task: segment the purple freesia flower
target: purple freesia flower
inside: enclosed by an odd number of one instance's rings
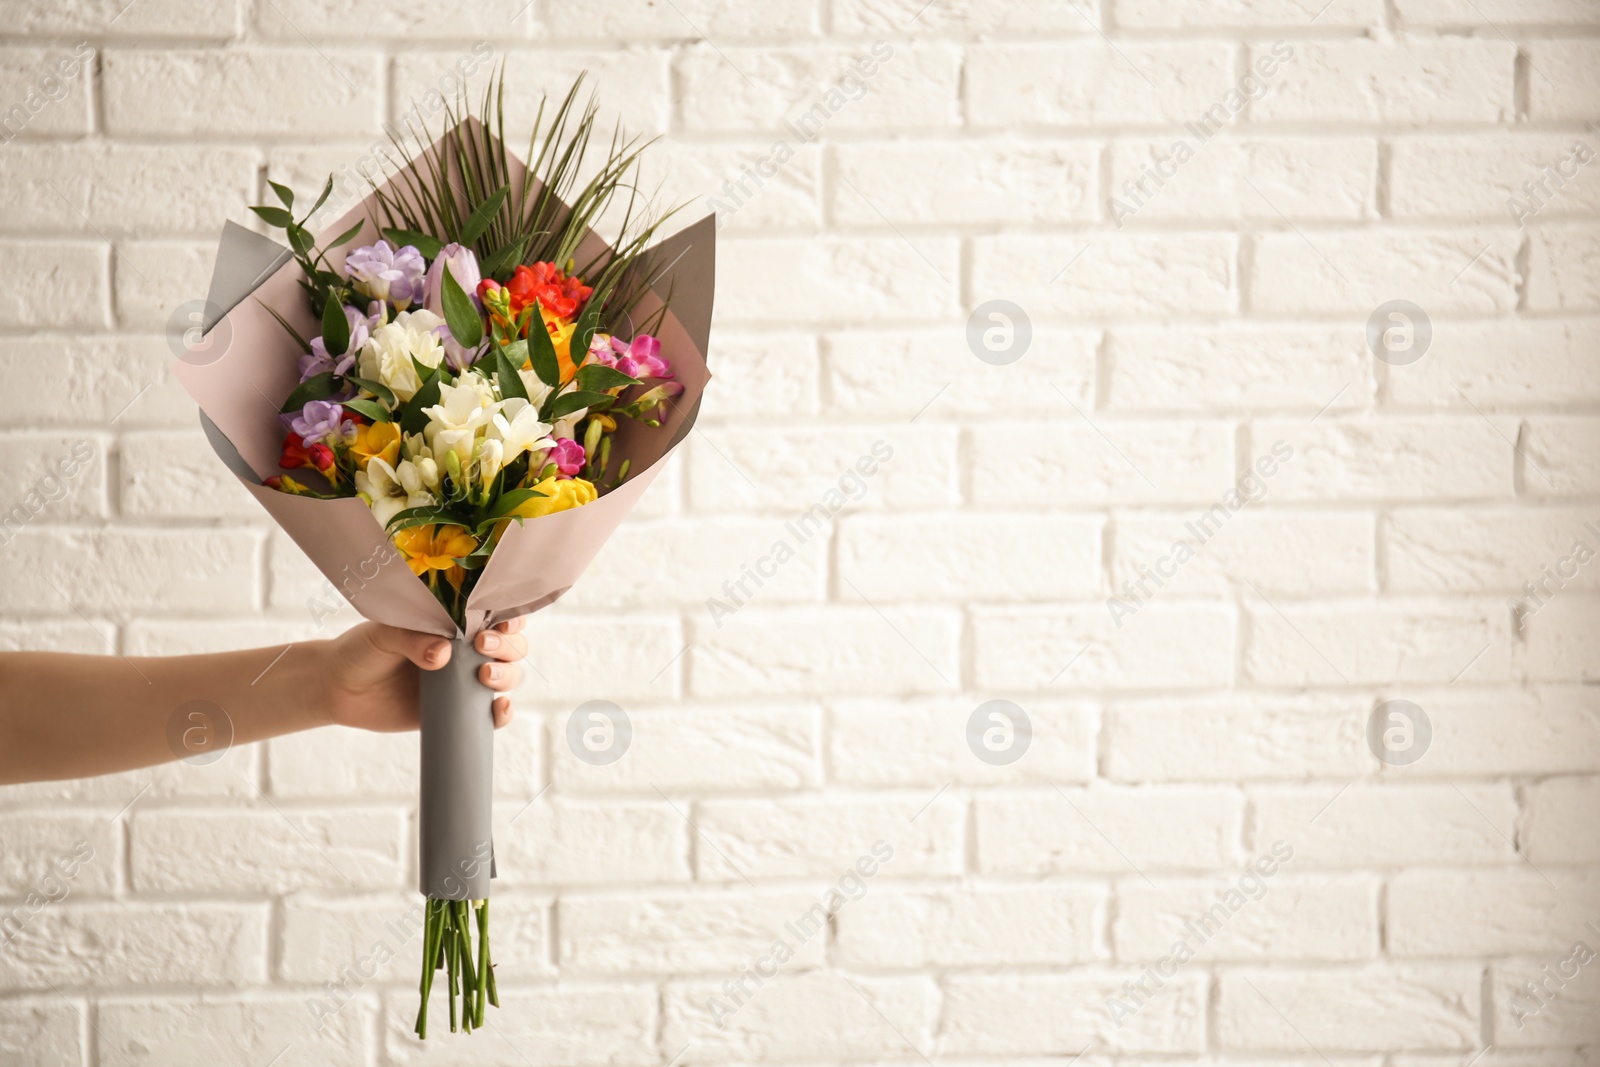
[[[423,302],[425,308],[441,316],[445,314],[442,300],[443,274],[447,267],[466,294],[471,298],[475,306],[481,311],[481,303],[476,293],[481,277],[480,269],[473,251],[457,243],[451,243],[444,247],[428,269],[425,280]]]
[[[424,258],[414,246],[403,246],[397,250],[384,239],[372,245],[354,249],[345,260],[344,269],[359,291],[372,298],[392,303],[400,311],[422,298],[426,266]]]
[[[672,378],[673,372],[670,363],[660,357],[660,341],[649,334],[640,334],[630,342],[625,342],[614,336],[610,340],[609,351],[600,346],[591,346],[591,353],[597,362],[639,379],[654,378]]]
[[[555,438],[555,447],[548,454],[546,461],[555,463],[559,474],[566,477],[574,476],[582,470],[585,460],[585,451],[582,445],[575,440],[567,438]]]
[[[486,352],[490,342],[486,337],[477,347],[469,349],[456,341],[447,324],[442,324],[434,329],[434,334],[440,339],[445,355],[446,361],[450,368],[458,372],[472,365]]]
[[[332,443],[342,437],[344,412],[339,404],[323,400],[314,400],[306,403],[300,416],[293,418],[290,427],[308,446],[315,443]]]
[[[347,350],[336,357],[327,352],[323,338],[319,336],[310,342],[311,353],[299,357],[300,379],[303,382],[320,373],[331,372],[341,375],[349,374],[353,370],[356,357],[360,349],[369,339],[371,331],[381,324],[381,305],[376,305],[380,310],[375,314],[365,317],[356,309],[348,305],[343,306],[350,332],[350,343]]]

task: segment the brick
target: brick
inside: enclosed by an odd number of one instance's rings
[[[95,435],[15,434],[0,434],[0,445],[10,457],[11,469],[0,475],[0,501],[5,501],[0,517],[0,537],[7,539],[31,524],[102,518],[106,515],[106,440]]]
[[[787,799],[711,800],[696,805],[694,819],[698,831],[697,868],[698,880],[743,883],[745,879],[788,878],[822,878],[835,881],[855,871],[863,856],[879,859],[879,872],[897,879],[919,876],[959,874],[962,869],[965,802],[947,795],[931,797],[915,792],[889,795],[827,796]]]
[[[1592,122],[1600,113],[1600,78],[1596,71],[1597,45],[1592,40],[1540,40],[1529,42],[1525,53],[1532,72],[1528,85],[1528,113],[1530,120],[1541,122]],[[1586,11],[1587,17],[1593,19],[1593,11]]]
[[[93,63],[94,49],[84,44],[74,49],[62,46],[47,48],[8,47],[0,56],[0,100],[6,101],[0,114],[0,134],[9,147],[14,138],[47,135],[86,135],[92,127],[92,101],[86,65]],[[8,18],[6,25],[14,28],[16,23]]]
[[[826,293],[830,317],[850,321],[947,318],[957,310],[958,242],[948,237],[917,236],[863,236],[847,240],[835,238],[731,237],[719,244],[717,305],[730,309],[730,320],[745,323],[798,323],[808,321],[811,310],[806,301],[796,299],[796,293]]]
[[[1600,849],[1589,830],[1589,817],[1585,814],[1600,797],[1600,781],[1592,777],[1561,777],[1547,779],[1529,787],[1524,798],[1525,813],[1519,841],[1532,863],[1594,863],[1600,859]]]
[[[1593,7],[1580,0],[1397,0],[1396,9],[1405,24],[1416,26],[1465,27],[1479,28],[1486,22],[1491,24],[1520,23],[1547,25],[1593,24],[1600,19]]]
[[[216,255],[216,245],[208,242],[167,241],[128,241],[119,244],[112,265],[115,282],[115,307],[119,324],[151,331],[170,331],[175,315],[181,324],[180,306],[190,301],[205,299]]]
[[[517,74],[514,87],[506,96],[505,122],[512,151],[523,156],[541,98],[548,98],[546,121],[582,71],[590,72],[585,86],[597,89],[596,102],[601,105],[596,129],[609,132],[619,121],[629,135],[666,133],[669,117],[669,66],[667,53],[644,47],[590,51],[540,49],[531,53],[506,46],[503,30],[485,35],[489,40],[446,52],[400,51],[392,61],[391,121],[416,123],[440,131],[445,123],[444,104],[453,103],[464,72],[474,112],[496,64],[503,61]],[[482,11],[489,19],[509,17],[516,9],[500,12],[492,4]]]
[[[120,445],[121,479],[119,498],[121,514],[132,518],[227,519],[259,522],[265,513],[232,472],[218,460],[202,432],[189,433],[161,433],[124,436]]]
[[[1514,118],[1513,73],[1515,46],[1508,41],[1485,38],[1443,37],[1380,42],[1375,40],[1293,41],[1294,59],[1282,66],[1268,93],[1251,106],[1251,121],[1267,123],[1312,122],[1371,122],[1401,124],[1444,122],[1504,122]],[[1251,46],[1251,61],[1270,52],[1273,46],[1258,44]]]
[[[700,206],[717,215],[717,227],[741,231],[751,231],[821,227],[823,220],[823,151],[820,145],[792,145],[775,139],[745,144],[664,144],[660,153],[653,150],[648,164],[650,173],[663,181],[662,199],[667,202],[698,198],[691,214]],[[724,369],[733,369],[729,364],[718,367],[719,378]]]
[[[1600,307],[1600,299],[1595,292],[1600,280],[1600,227],[1589,225],[1560,226],[1552,224],[1538,226],[1530,229],[1527,291],[1528,307],[1535,309],[1566,310],[1593,310]]]
[[[1248,609],[1244,674],[1258,683],[1276,685],[1384,685],[1409,682],[1449,684],[1459,679],[1475,684],[1510,680],[1510,617],[1503,603],[1491,600],[1404,600],[1361,604],[1252,604]]]
[[[1200,961],[1358,961],[1376,958],[1379,946],[1377,882],[1369,877],[1302,876],[1288,871],[1263,850],[1261,856],[1276,873],[1265,878],[1247,865],[1239,876],[1156,883],[1153,887],[1137,879],[1124,880],[1118,887],[1116,917],[1111,929],[1118,961],[1158,961],[1172,955],[1180,941]]]
[[[1537,496],[1592,495],[1600,485],[1600,465],[1595,449],[1600,442],[1600,420],[1581,416],[1542,416],[1529,419],[1525,431],[1518,439],[1522,483],[1527,494]]]
[[[1360,338],[1346,331],[1312,327],[1270,327],[1225,325],[1172,331],[1134,326],[1113,330],[1107,343],[1111,356],[1110,407],[1115,410],[1182,410],[1189,411],[1302,409],[1314,414],[1324,409],[1335,411],[1370,404],[1377,392],[1371,369],[1372,357]]]
[[[24,36],[67,35],[118,36],[168,36],[226,38],[237,33],[238,18],[235,5],[228,3],[197,9],[178,0],[156,0],[147,4],[142,0],[135,9],[115,0],[94,0],[90,2],[44,7],[29,4],[22,0],[8,0],[0,6],[0,17],[10,32]]]
[[[696,617],[687,661],[694,695],[709,698],[808,694],[824,696],[849,693],[906,694],[955,690],[959,684],[959,621],[946,607],[935,610],[890,607],[881,611],[869,603],[832,605],[814,609],[774,609],[734,605],[731,614],[720,615],[720,626]]]
[[[846,967],[895,968],[1044,965],[1056,966],[1093,961],[1103,956],[1096,942],[1106,907],[1106,893],[1097,887],[1066,885],[1017,886],[999,885],[978,888],[906,892],[893,889],[870,889],[861,900],[841,909],[837,915],[837,962]]]
[[[1508,418],[1490,419],[1475,413],[1458,417],[1355,418],[1349,421],[1264,421],[1251,428],[1258,452],[1265,441],[1282,442],[1294,451],[1270,482],[1273,501],[1325,500],[1462,499],[1509,499],[1516,425]]]
[[[523,662],[523,690],[542,699],[581,702],[592,699],[628,700],[661,699],[675,695],[678,665],[685,643],[676,618],[637,614],[626,618],[580,615],[558,607],[529,617],[526,632],[530,648],[561,647],[568,651],[560,657],[531,657]]]
[[[774,132],[792,148],[812,141],[818,133],[887,128],[903,131],[952,128],[957,124],[961,52],[948,44],[862,43],[851,47],[811,46],[789,48],[719,47],[697,44],[679,53],[675,74],[683,88],[682,119],[685,129],[697,132]]]
[[[700,1062],[724,1064],[785,1061],[798,1062],[897,1059],[932,1046],[938,999],[938,989],[928,977],[857,977],[826,971],[786,974],[764,981],[759,988],[747,981],[748,995],[736,1000],[725,992],[721,980],[671,982],[664,987],[662,1044],[675,1048],[693,1046]]]
[[[1430,717],[1434,739],[1424,758],[1405,768],[1411,776],[1535,776],[1588,772],[1600,759],[1600,734],[1594,723],[1595,699],[1584,686],[1547,685],[1528,689],[1471,689],[1418,690],[1405,693]]]
[[[656,1040],[658,991],[651,985],[638,983],[597,985],[568,983],[558,986],[500,989],[502,1006],[490,1026],[504,1041],[451,1045],[441,1054],[441,1037],[433,1036],[427,1044],[418,1040],[413,1032],[417,994],[410,989],[388,995],[383,1039],[389,1061],[400,1066],[445,1063],[456,1067],[604,1067],[614,1064],[652,1062],[660,1056]],[[434,987],[429,1020],[447,1019],[445,982]],[[429,1033],[437,1035],[442,1028],[434,1021]]]
[[[408,887],[403,894],[324,896],[298,893],[284,899],[280,975],[286,981],[316,986],[317,997],[303,997],[310,1017],[347,1009],[340,1007],[378,983],[404,982],[414,987],[421,953],[425,901]],[[493,897],[492,948],[499,975],[528,979],[550,975],[549,898],[495,886]]]
[[[72,335],[23,338],[0,337],[0,423],[11,425],[83,427],[111,423],[122,429],[156,425],[194,425],[195,405],[167,370],[175,354],[162,336],[105,336],[88,346]]]
[[[252,609],[254,603],[255,565],[259,536],[246,530],[210,529],[203,540],[181,530],[127,529],[49,531],[29,528],[12,541],[13,559],[28,562],[0,592],[0,610],[71,615],[74,607],[98,613],[135,612],[146,615],[197,612],[211,614]]]
[[[1070,422],[988,424],[974,427],[970,432],[973,503],[987,507],[1135,504],[1178,502],[1210,503],[1227,491],[1234,480],[1232,432],[1225,423],[1178,420],[1125,419],[1090,415],[1081,408]]]
[[[701,417],[708,422],[740,421],[746,418],[753,402],[765,409],[798,415],[813,414],[820,408],[819,395],[822,372],[815,339],[808,334],[739,333],[720,331],[717,344],[718,351],[738,353],[737,359],[713,359],[717,384],[705,394]]]
[[[663,801],[595,803],[578,800],[548,799],[539,802],[506,802],[496,807],[494,839],[499,880],[509,887],[628,882],[680,882],[689,880],[689,835],[693,832],[681,813]],[[595,849],[595,841],[607,841],[607,848]]]
[[[1028,116],[1030,125],[1073,126],[1112,124],[1164,125],[1186,121],[1204,111],[1229,89],[1231,63],[1228,47],[1220,43],[1167,44],[1125,41],[1113,49],[1101,41],[979,45],[969,51],[967,71],[968,119],[979,128],[1014,125],[1019,112]]]
[[[1065,3],[1037,5],[1008,4],[1001,0],[963,0],[924,7],[919,0],[838,0],[831,11],[831,27],[835,34],[874,34],[878,33],[944,35],[967,37],[991,33],[1048,33],[1052,36],[1090,33],[1098,23],[1097,0],[1071,0]]]
[[[947,783],[979,785],[1089,781],[1095,774],[1094,754],[1097,723],[1093,709],[1086,705],[1028,700],[1021,709],[1027,717],[1029,729],[1027,747],[1013,763],[996,765],[978,758],[968,738],[968,723],[981,704],[975,700],[941,699],[904,702],[849,700],[833,704],[830,715],[828,765],[832,781],[866,787],[923,786],[932,790]],[[984,715],[979,721],[983,729],[1000,724]],[[1017,744],[1016,723],[1006,744]]]
[[[1159,236],[1129,233],[1108,235],[1003,235],[973,238],[972,289],[1014,302],[1036,320],[1051,316],[1082,318],[1199,314],[1225,315],[1233,312],[1238,298],[1235,274],[1236,237],[1213,233],[1164,233]]]
[[[1402,230],[1273,232],[1257,238],[1251,286],[1252,307],[1263,312],[1290,315],[1309,313],[1369,314],[1388,301],[1405,298],[1420,306],[1431,317],[1450,313],[1509,314],[1516,306],[1517,269],[1514,261],[1519,241],[1510,230],[1480,228],[1468,230]]]
[[[1583,925],[1590,917],[1584,902],[1594,898],[1594,879],[1592,873],[1552,871],[1550,879],[1525,866],[1515,870],[1458,872],[1404,871],[1391,878],[1387,892],[1386,943],[1390,953],[1402,957],[1447,957],[1464,955],[1507,956],[1522,954],[1565,955],[1575,938],[1588,936]]]
[[[820,710],[807,706],[755,707],[625,708],[632,736],[624,755],[611,764],[597,766],[577,757],[567,731],[583,705],[553,719],[551,763],[552,780],[559,792],[571,794],[645,794],[653,798],[664,792],[790,791],[819,784]],[[581,729],[590,721],[577,717]]]
[[[93,329],[106,327],[109,286],[106,264],[110,253],[104,243],[97,241],[60,240],[38,241],[0,239],[0,322],[0,327],[17,328]]]
[[[759,595],[767,604],[822,602],[827,592],[827,539],[817,537],[801,545],[778,518],[716,517],[689,517],[653,522],[626,521],[617,529],[565,602],[576,608],[644,608],[674,604],[698,608],[703,614],[708,595],[726,599],[732,594],[709,583],[716,575],[736,584],[747,571],[760,577]],[[753,580],[746,579],[746,589],[756,590]],[[781,541],[789,551],[777,548]]]
[[[1011,692],[1048,689],[1059,680],[1071,688],[1186,688],[1227,685],[1232,671],[1234,619],[1222,605],[1153,605],[1147,603],[1130,614],[1120,607],[1116,618],[1104,607],[975,609],[973,633],[977,684],[988,689]]]
[[[980,795],[976,801],[977,865],[983,874],[1079,874],[1085,871],[1118,875],[1165,870],[1200,870],[1233,865],[1242,809],[1240,798],[1230,790],[1187,787],[1140,789],[1098,785],[1082,788]]]
[[[953,975],[946,980],[940,1051],[947,1056],[1046,1056],[1087,1047],[1103,1053],[1199,1053],[1204,1046],[1206,1004],[1205,979],[1199,974],[1169,978],[1150,1000],[1148,1009],[1114,1017],[1113,999],[1127,1005],[1125,984],[1138,980],[1139,974],[1127,970],[1108,973],[1050,974]]]
[[[1107,213],[1119,229],[1127,222],[1170,219],[1261,220],[1276,223],[1282,214],[1300,221],[1376,219],[1377,143],[1369,138],[1251,138],[1213,135],[1203,140],[1192,125],[1182,135],[1116,139],[1111,147]]]
[[[52,144],[11,144],[0,158],[0,179],[14,198],[15,212],[8,220],[8,231],[74,232],[86,237],[148,232],[211,233],[225,218],[243,222],[246,204],[254,201],[256,156],[252,151],[219,148],[202,152],[175,146]]]
[[[264,50],[109,50],[102,58],[106,130],[116,136],[155,134],[164,136],[359,135],[377,132],[383,88],[382,64],[377,53],[323,48]],[[263,93],[261,86],[282,86],[283,93]],[[207,107],[192,107],[194,100],[207,100]]]
[[[1494,963],[1489,970],[1496,1039],[1508,1047],[1537,1049],[1534,1055],[1546,1056],[1545,1045],[1590,1045],[1597,1034],[1596,1019],[1600,1019],[1600,991],[1592,954],[1593,932],[1587,927],[1577,930],[1567,945],[1542,957],[1513,959]]]
[[[1574,133],[1503,133],[1491,138],[1460,135],[1432,135],[1394,138],[1391,144],[1389,201],[1395,218],[1509,217],[1520,224],[1527,218],[1538,218],[1541,222],[1553,217],[1592,214],[1600,207],[1600,181],[1588,166],[1594,162],[1593,136]]]
[[[136,813],[132,821],[130,861],[133,888],[141,893],[197,891],[248,893],[278,893],[305,888],[370,889],[397,886],[403,878],[403,820],[399,811],[391,809],[344,810],[337,812],[277,809],[262,811],[217,811],[155,810]]]
[[[1383,963],[1360,968],[1315,971],[1245,970],[1223,974],[1220,981],[1220,999],[1217,1005],[1217,1037],[1222,1047],[1231,1050],[1300,1052],[1308,1042],[1321,1049],[1376,1052],[1391,1048],[1473,1050],[1479,1047],[1481,968],[1471,964],[1401,965]]]
[[[1128,782],[1232,781],[1243,779],[1364,777],[1374,766],[1364,738],[1368,703],[1357,698],[1332,696],[1273,696],[1241,693],[1227,696],[1205,696],[1184,700],[1168,698],[1114,702],[1106,712],[1104,735],[1107,752],[1105,774],[1114,780]]]
[[[1085,142],[982,141],[955,142],[894,142],[890,144],[843,144],[834,148],[835,169],[829,202],[832,219],[840,225],[875,227],[883,222],[993,225],[1085,221],[1099,217],[1095,198],[1097,150]],[[933,173],[949,178],[932,184],[924,179]]]
[[[1039,413],[1058,416],[1070,412],[1069,399],[1085,411],[1094,404],[1097,333],[1033,325],[1028,348],[1018,362],[1000,367],[981,360],[967,342],[965,333],[952,330],[843,331],[827,335],[826,377],[830,410],[858,417],[942,420],[955,415]],[[906,383],[925,379],[927,388],[911,389]],[[1000,325],[994,320],[979,319],[981,326]]]
[[[87,1056],[81,1019],[88,1008],[81,1002],[51,993],[45,997],[8,1000],[0,1005],[0,1052],[11,1062],[30,1067],[79,1067]]]
[[[1252,788],[1251,793],[1255,822],[1255,840],[1284,840],[1294,848],[1296,871],[1335,868],[1416,865],[1465,866],[1504,866],[1518,862],[1511,840],[1517,808],[1509,785],[1382,785],[1355,782],[1346,786],[1332,780],[1315,785]]]
[[[1470,412],[1468,401],[1480,407],[1575,403],[1600,399],[1600,367],[1580,355],[1600,345],[1600,323],[1592,319],[1518,319],[1474,322],[1434,321],[1430,351],[1418,362],[1388,371],[1387,394],[1396,404],[1459,408],[1463,413]]]
[[[658,38],[666,40],[700,40],[704,29],[713,28],[718,41],[746,37],[783,37],[808,36],[813,30],[813,4],[808,0],[778,0],[757,10],[726,0],[684,0],[676,10],[637,0],[619,4],[596,0],[577,0],[563,5],[559,17],[544,19],[539,35],[557,39],[632,40]]]
[[[558,905],[560,938],[559,957],[564,974],[618,974],[735,972],[767,953],[777,940],[786,940],[795,951],[787,966],[811,969],[823,964],[823,938],[813,936],[801,943],[794,931],[812,929],[801,921],[818,901],[812,893],[789,890],[752,894],[742,884],[737,891],[656,892],[651,894],[563,895]]]
[[[405,38],[432,42],[454,38],[500,37],[517,24],[513,20],[519,7],[508,0],[498,0],[485,4],[450,2],[427,8],[394,11],[373,0],[357,0],[329,13],[309,0],[276,0],[256,10],[255,28],[267,39],[282,39],[293,45],[303,44],[308,36],[340,43],[386,37]]]
[[[1585,544],[1592,553],[1600,544],[1600,535],[1587,527],[1592,521],[1600,526],[1600,513],[1567,508],[1465,509],[1455,508],[1395,509],[1383,523],[1383,537],[1388,589],[1400,592],[1507,592],[1533,605],[1564,589],[1600,589],[1600,568],[1591,568],[1582,562],[1587,554],[1577,547]],[[1523,587],[1530,581],[1536,585],[1531,593]]]
[[[235,986],[266,981],[267,909],[265,904],[120,902],[112,903],[65,903],[40,911],[0,956],[0,989],[15,990],[133,985]],[[62,952],[64,945],[75,946],[72,952]]]
[[[1156,29],[1289,27],[1299,29],[1308,25],[1308,14],[1316,14],[1315,23],[1318,28],[1343,27],[1375,27],[1384,24],[1384,12],[1381,0],[1354,0],[1330,5],[1320,12],[1292,0],[1273,0],[1266,2],[1247,0],[1208,0],[1118,0],[1117,25],[1129,28]]]
[[[1224,510],[1185,514],[1131,515],[1116,522],[1110,566],[1112,587],[1121,591],[1142,581],[1161,582],[1159,596],[1222,595],[1251,582],[1268,594],[1311,595],[1365,592],[1373,588],[1375,538],[1371,516],[1355,513],[1254,510],[1248,507],[1230,518]],[[1272,480],[1257,479],[1252,485],[1266,487],[1266,500],[1271,498]]]
[[[892,601],[1033,601],[1092,596],[1100,587],[1099,557],[1102,523],[1086,517],[986,514],[919,517],[853,516],[841,522],[838,538],[838,568],[867,599]]]
[[[311,1019],[304,995],[276,994],[264,999],[255,997],[197,1001],[187,997],[106,1000],[98,1003],[95,1036],[99,1057],[108,1062],[147,1057],[170,1067],[203,1067],[216,1063],[268,1062],[276,1055],[278,1067],[361,1067],[369,1061],[370,1012],[363,1006],[349,1006],[339,1012],[319,1016],[313,1041],[302,1035]]]
[[[1525,668],[1530,680],[1542,682],[1576,682],[1589,683],[1600,679],[1600,664],[1596,664],[1591,636],[1595,624],[1600,621],[1600,599],[1592,595],[1569,594],[1565,599],[1550,603],[1535,614],[1523,614],[1522,622],[1526,635]]]
[[[392,798],[410,803],[418,796],[419,745],[416,733],[378,733],[360,730],[326,729],[276,737],[269,742],[269,783],[273,796],[297,798]],[[494,785],[497,796],[530,798],[540,790],[542,737],[538,717],[524,708],[515,708],[514,722],[496,732],[494,750]]]

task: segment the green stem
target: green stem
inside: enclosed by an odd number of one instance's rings
[[[449,986],[449,1004],[450,1028],[452,1033],[458,1032],[458,1024],[456,1006],[457,984],[457,942],[452,930],[446,930],[445,943],[446,964]],[[450,914],[447,904],[446,915]]]
[[[486,898],[478,907],[477,914],[479,939],[478,952],[478,964],[479,982],[477,990],[476,1011],[479,1025],[483,1025],[487,994],[491,973],[488,956],[489,941],[488,928],[488,902]]]

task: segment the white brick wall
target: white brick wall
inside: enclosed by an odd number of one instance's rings
[[[699,432],[568,600],[533,620],[537,659],[498,747],[496,941],[504,1003],[483,1036],[415,1042],[415,738],[352,734],[288,737],[210,764],[0,790],[0,912],[27,920],[0,956],[0,1063],[7,1065],[568,1065],[1100,1063],[1319,1067],[1587,1067],[1600,1061],[1600,649],[1600,562],[1564,563],[1577,540],[1600,552],[1600,126],[1600,5],[1591,0],[497,0],[0,1],[0,511],[24,501],[79,440],[92,457],[8,544],[0,580],[0,647],[172,654],[322,637],[354,621],[348,608],[317,626],[322,581],[213,461],[166,366],[168,316],[204,291],[216,229],[262,194],[267,170],[306,189],[333,170],[345,196],[388,119],[504,57],[524,122],[532,93],[592,70],[610,117],[662,138],[652,167],[672,195],[713,197],[723,206],[714,382]],[[968,315],[996,298],[1022,306],[1033,340],[1020,362],[996,367],[967,346]],[[1368,744],[1368,716],[1397,698],[1424,708],[1433,738],[1416,763],[1384,763]],[[1374,358],[1367,318],[1396,298],[1425,309],[1432,346],[1409,365]],[[568,742],[569,716],[586,700],[615,701],[630,717],[629,749],[605,766]],[[789,127],[882,40],[891,53],[810,141]],[[1026,710],[1027,751],[1009,764],[981,744],[992,699]],[[820,533],[785,525],[842,493],[852,499]]]

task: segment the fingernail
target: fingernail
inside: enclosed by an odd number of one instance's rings
[[[491,664],[489,667],[489,676],[492,681],[496,681],[500,679],[502,675],[502,667],[498,664]]]
[[[446,644],[441,642],[434,645],[427,651],[427,657],[429,661],[438,661],[444,656],[446,649]]]
[[[481,645],[482,651],[489,652],[496,650],[500,647],[501,641],[500,636],[491,631],[487,631],[482,634]]]

